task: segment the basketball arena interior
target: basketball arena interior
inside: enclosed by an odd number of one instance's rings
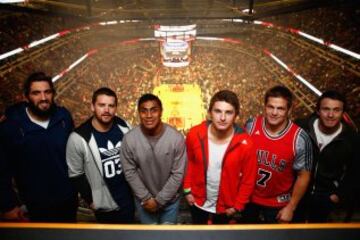
[[[267,89],[278,84],[287,86],[293,93],[295,98],[291,119],[309,116],[315,109],[317,100],[323,91],[334,88],[345,94],[349,105],[343,119],[356,130],[360,125],[360,2],[352,0],[134,0],[44,0],[8,1],[0,1],[0,117],[4,114],[7,107],[23,99],[22,84],[28,75],[36,71],[43,71],[52,76],[56,91],[56,103],[69,109],[77,126],[91,116],[91,97],[94,90],[105,85],[115,91],[120,101],[116,112],[134,126],[138,124],[136,101],[143,93],[153,93],[159,96],[164,105],[163,120],[186,134],[191,127],[199,123],[207,117],[208,104],[212,95],[222,89],[230,89],[237,94],[241,105],[238,123],[243,126],[247,119],[262,113],[264,101],[263,97]],[[92,223],[93,219],[85,207],[80,210],[79,217],[84,224],[24,224],[0,223],[0,239],[204,239],[360,239],[360,219],[359,208],[346,217],[349,223],[309,224],[278,226],[266,225],[262,226],[246,225],[197,227],[189,225],[189,214],[183,205],[180,216],[179,226],[156,227],[144,226],[105,226]],[[339,212],[333,219],[339,223],[347,213]]]

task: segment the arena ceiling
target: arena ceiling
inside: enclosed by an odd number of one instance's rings
[[[40,11],[51,13],[64,14],[68,14],[84,18],[114,19],[112,18],[143,19],[199,19],[228,18],[239,18],[251,20],[299,11],[312,8],[345,3],[351,4],[357,1],[341,0],[27,0],[27,4],[18,4],[16,7],[27,10]]]
[[[299,14],[292,14],[300,11],[319,8],[329,6],[336,12],[341,6],[355,6],[350,9],[359,9],[359,5],[358,0],[260,0],[248,1],[250,0],[56,0],[29,0],[26,4],[14,5],[0,5],[2,7],[21,11],[41,13],[52,15],[72,16],[86,21],[95,22],[102,20],[131,19],[153,20],[161,23],[166,22],[170,22],[174,25],[174,19],[179,19],[181,23],[184,19],[193,22],[200,22],[205,26],[199,29],[199,33],[205,35],[210,31],[212,36],[216,35],[220,35],[224,37],[230,37],[239,31],[246,31],[246,28],[238,28],[234,25],[228,26],[224,30],[224,25],[218,24],[210,25],[214,22],[219,22],[215,19],[224,18],[239,18],[251,20],[277,16],[284,14],[292,16],[302,22],[304,18],[299,18]],[[114,41],[114,35],[120,39],[132,36],[137,37],[145,35],[144,31],[149,31],[153,35],[153,30],[148,27],[148,22],[144,21],[146,26],[138,29],[118,28],[115,26],[108,31],[97,32],[93,34],[89,31],[83,32],[90,35],[68,35],[75,37],[68,40],[61,40],[59,46],[67,41],[71,42],[73,39],[84,38],[86,43],[85,46],[89,45],[88,49],[92,49],[104,44],[107,40]],[[315,52],[318,48],[314,47],[314,56],[320,53],[325,54],[321,59],[328,61],[330,52],[320,50]],[[8,79],[12,79],[11,74],[17,75],[14,67],[10,65],[4,65],[9,76]],[[295,42],[300,46],[299,53],[309,51],[309,47],[301,42]],[[339,32],[346,32],[352,25],[356,25],[356,17],[352,17],[351,24],[341,25],[349,28]],[[50,49],[53,51],[52,45],[43,48],[34,50],[43,53]],[[340,76],[342,71],[337,68],[333,68],[332,74],[335,76]],[[358,42],[354,42],[347,45],[358,50]],[[254,13],[250,14],[243,10],[251,8],[251,2],[253,7]],[[350,33],[351,39],[358,39],[355,31],[350,31],[355,37]],[[270,41],[267,49],[278,46]],[[273,32],[271,32],[272,37],[270,39],[277,41]],[[356,115],[355,120],[359,125],[359,115]],[[58,74],[62,69],[56,69],[53,73]],[[321,20],[315,19],[313,23],[319,21],[321,26]],[[19,75],[14,79],[19,79],[24,78]],[[329,21],[336,22],[338,20],[329,19]],[[358,62],[351,62],[352,65],[358,64]],[[328,27],[326,33],[331,33]],[[68,66],[68,62],[61,67]],[[240,35],[246,37],[246,33]],[[1,112],[1,102],[0,100],[0,114]],[[68,87],[65,81],[64,86]],[[112,29],[117,29],[117,31],[112,31]],[[312,34],[318,36],[316,32]],[[353,96],[359,92],[354,92]],[[55,42],[54,46],[59,43]],[[289,52],[285,51],[285,55]]]

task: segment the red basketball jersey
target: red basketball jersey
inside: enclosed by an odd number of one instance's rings
[[[300,128],[296,125],[290,122],[284,131],[278,136],[274,137],[269,135],[265,130],[265,123],[263,117],[254,118],[254,122],[252,128],[249,133],[252,137],[256,149],[258,168],[257,172],[258,174],[256,185],[251,201],[260,205],[272,207],[281,207],[286,205],[290,201],[292,187],[295,179],[295,172],[293,168],[294,159],[296,154],[295,144]]]

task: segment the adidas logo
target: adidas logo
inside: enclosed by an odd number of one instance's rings
[[[108,157],[114,156],[118,154],[119,154],[120,151],[121,141],[120,141],[114,146],[112,142],[108,140],[107,146],[107,150],[106,148],[99,148],[100,153]]]

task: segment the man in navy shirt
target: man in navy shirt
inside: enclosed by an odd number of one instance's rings
[[[68,137],[73,128],[73,122],[70,114],[65,108],[56,106],[54,102],[55,91],[51,77],[47,76],[41,71],[30,75],[25,82],[24,89],[25,102],[18,103],[8,109],[5,114],[5,119],[0,125],[0,206],[0,210],[3,214],[3,218],[10,221],[22,221],[27,219],[24,213],[24,208],[20,207],[21,203],[25,204],[29,214],[30,221],[41,222],[76,222],[77,199],[67,175],[67,167],[65,157],[65,150]],[[18,195],[13,187],[14,178],[18,191]]]
[[[124,120],[116,116],[117,98],[115,92],[108,88],[100,88],[93,93],[91,109],[93,113],[92,117],[81,125],[70,135],[67,146],[66,152],[66,156],[69,169],[69,176],[84,200],[88,203],[95,213],[96,218],[98,222],[107,223],[132,223],[134,220],[134,203],[131,191],[125,179],[120,160],[120,148],[124,134],[130,129],[129,124]]]

